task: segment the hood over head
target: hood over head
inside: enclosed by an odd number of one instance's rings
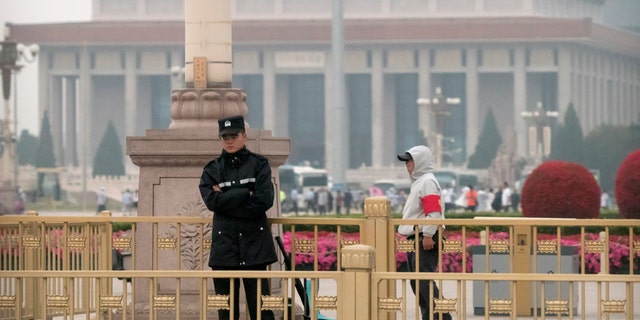
[[[406,151],[406,153],[410,154],[414,162],[414,169],[411,178],[415,180],[427,173],[433,173],[434,169],[434,159],[432,151],[426,146],[422,145],[418,145],[413,147]]]

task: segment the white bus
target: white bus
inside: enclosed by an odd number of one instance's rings
[[[284,165],[279,167],[280,189],[286,192],[286,199],[282,206],[283,213],[292,210],[292,199],[290,199],[291,192],[294,188],[298,190],[298,197],[297,201],[299,210],[303,210],[306,206],[304,195],[311,189],[317,191],[321,188],[329,189],[329,178],[327,170],[314,168],[309,166],[300,166]]]

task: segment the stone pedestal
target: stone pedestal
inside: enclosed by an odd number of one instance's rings
[[[14,202],[16,198],[16,192],[14,187],[8,186],[0,186],[0,215],[7,214],[14,214]]]
[[[219,156],[222,151],[222,145],[218,135],[217,119],[235,115],[247,116],[246,94],[240,89],[182,89],[173,91],[172,97],[171,116],[173,121],[168,129],[158,130],[148,130],[145,137],[127,137],[127,152],[133,163],[140,167],[138,216],[190,216],[211,217],[212,213],[207,209],[202,201],[198,187],[203,168],[210,161]],[[200,261],[201,243],[190,243],[189,253],[181,251],[183,263],[180,267],[174,251],[161,251],[153,247],[152,231],[150,225],[144,225],[136,230],[135,270],[154,270],[154,261],[161,261],[159,269],[170,270],[208,270],[207,261]],[[290,142],[288,138],[272,137],[270,131],[253,129],[246,124],[248,137],[247,147],[252,151],[263,155],[269,159],[272,169],[272,178],[276,189],[276,198],[279,192],[278,167],[285,162],[290,152]],[[149,303],[149,282],[138,278],[135,291],[136,313],[148,311]],[[158,294],[175,294],[174,281],[162,281],[158,286]],[[160,226],[159,236],[175,236],[175,228],[168,226]],[[267,212],[270,217],[280,216],[280,202],[275,198],[273,207]],[[198,287],[189,281],[182,281],[182,289]],[[183,296],[180,300],[189,301],[188,297]],[[158,252],[158,257],[151,256],[153,252]],[[207,248],[204,256],[209,257]],[[273,230],[275,236],[279,230]]]

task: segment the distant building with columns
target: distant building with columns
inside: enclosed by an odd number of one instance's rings
[[[446,160],[462,166],[475,149],[486,113],[491,108],[501,131],[515,129],[519,154],[525,155],[528,149],[527,128],[521,112],[534,109],[539,101],[549,110],[560,112],[560,120],[569,103],[573,103],[585,134],[602,124],[627,125],[640,122],[640,34],[603,25],[602,10],[605,0],[344,0],[344,63],[346,106],[348,110],[348,128],[343,137],[349,147],[347,168],[382,167],[396,163],[395,155],[422,141],[418,120],[417,98],[433,96],[436,87],[441,87],[444,95],[460,98],[461,104],[451,107],[451,115],[445,119],[443,135],[448,138],[452,156]],[[170,122],[171,90],[185,86],[181,74],[170,72],[184,66],[184,43],[183,0],[94,0],[92,22],[21,25],[12,26],[12,35],[20,41],[40,44],[39,91],[40,114],[49,109],[55,153],[59,166],[77,166],[86,161],[91,164],[108,120],[112,120],[124,147],[125,136],[143,136],[146,129],[167,128]],[[328,132],[332,130],[331,23],[331,1],[303,0],[231,0],[233,23],[233,87],[247,91],[248,121],[252,127],[272,130],[273,135],[291,137],[290,164],[306,161],[321,167],[328,166],[332,145]]]

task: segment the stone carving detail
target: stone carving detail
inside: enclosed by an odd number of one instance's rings
[[[462,241],[458,240],[442,240],[443,245],[442,252],[443,253],[462,253],[463,251]]]
[[[625,312],[625,306],[626,300],[603,300],[602,303],[602,312],[606,314],[615,313],[620,313],[624,314]]]
[[[546,314],[555,314],[557,315],[568,314],[569,312],[568,304],[569,300],[565,299],[545,299],[546,310]]]
[[[600,253],[604,252],[605,247],[605,243],[604,241],[596,240],[585,240],[584,243],[585,253]]]
[[[68,309],[69,307],[69,295],[47,295],[47,308],[52,309]]]
[[[537,241],[538,247],[538,253],[540,253],[553,254],[557,252],[557,242],[553,240],[539,240]]]
[[[112,242],[112,246],[114,249],[121,250],[131,250],[131,237],[126,237],[122,238],[114,238]]]
[[[280,296],[274,296],[262,295],[261,297],[262,303],[261,310],[271,310],[275,311],[280,310],[284,310],[284,297]]]
[[[81,250],[85,248],[86,239],[85,237],[77,236],[70,236],[67,241],[69,249],[76,249]]]
[[[400,311],[402,310],[401,305],[402,299],[400,298],[384,297],[386,298],[379,298],[379,308],[382,310],[390,312]]]
[[[457,300],[458,299],[436,299],[438,298],[434,299],[434,303],[435,309],[434,307],[434,312],[454,312]]]
[[[172,102],[170,111],[172,122],[168,129],[203,128],[211,128],[217,130],[217,119],[235,115],[247,116],[248,110],[246,103],[246,94],[242,89],[221,88],[191,89],[184,89],[174,90],[171,97]]]
[[[489,308],[489,313],[492,314],[510,314],[512,310],[512,299],[490,299],[489,302],[490,307]]]
[[[379,196],[377,197],[369,197],[365,199],[364,211],[367,216],[376,217],[385,217],[390,215],[391,207],[391,202],[387,197]]]
[[[220,310],[229,310],[230,308],[229,303],[229,299],[230,295],[207,295],[207,308],[215,309]]]
[[[212,160],[212,155],[207,155],[197,156],[191,155],[182,157],[178,156],[167,157],[162,155],[154,156],[145,156],[129,155],[133,163],[141,167],[202,167]]]
[[[14,295],[8,296],[10,295],[4,295],[0,296],[0,309],[14,309],[15,311],[16,305],[16,296]]]
[[[40,237],[22,237],[23,245],[26,248],[39,248],[40,246]]]
[[[375,251],[373,247],[365,245],[354,245],[346,247],[342,250],[342,267],[346,269],[348,268],[353,269],[373,269],[375,266]]]
[[[200,224],[181,224],[180,235],[177,234],[177,225],[171,225],[168,231],[169,235],[174,238],[180,237],[180,249],[183,265],[189,270],[200,270],[204,261],[208,261],[209,250],[203,250],[211,247],[201,243],[200,232]],[[185,203],[178,215],[185,217],[212,217],[212,213],[205,206],[201,199],[197,199],[194,197]],[[202,238],[206,241],[211,238],[211,223],[203,225]],[[201,260],[201,255],[203,260]]]
[[[493,253],[508,253],[509,251],[509,240],[491,240],[489,244],[490,252]]]
[[[316,252],[314,244],[315,244],[315,241],[311,239],[296,239],[295,242],[295,247],[297,252],[304,253],[314,253]]]
[[[102,295],[101,294],[100,299],[101,310],[120,309],[122,309],[122,303],[123,297],[122,295],[112,296]]]
[[[159,310],[175,310],[176,308],[176,296],[174,295],[157,295],[153,297],[153,305],[154,309]]]
[[[315,299],[315,309],[316,311],[325,310],[336,310],[337,308],[337,297],[335,296],[317,296]]]
[[[414,240],[408,240],[404,239],[406,240],[396,240],[396,243],[398,252],[414,252],[415,243]]]

